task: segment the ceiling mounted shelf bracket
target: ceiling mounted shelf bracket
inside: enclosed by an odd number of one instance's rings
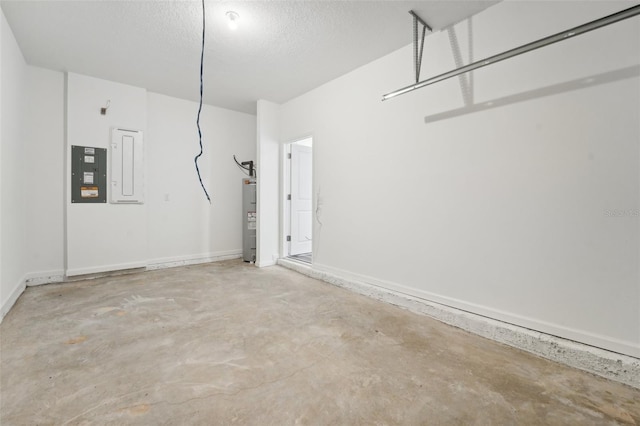
[[[640,15],[640,4],[618,12],[573,28],[558,33],[489,57],[469,64],[416,83],[386,94],[382,98],[383,101],[444,80],[520,55],[524,53],[550,45],[621,21],[635,16]],[[417,58],[417,37],[414,30],[414,56]],[[410,12],[415,18],[417,16],[412,12]],[[417,72],[420,68],[416,67]],[[420,62],[416,59],[416,63]]]
[[[423,55],[424,43],[427,28],[431,32],[433,32],[432,28],[420,17],[412,10],[408,11],[413,17],[413,37],[414,57],[415,79],[417,84],[420,80],[420,73]],[[419,24],[423,25],[422,26],[422,34],[420,43],[420,47],[418,44]]]

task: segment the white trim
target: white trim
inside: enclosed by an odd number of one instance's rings
[[[163,258],[148,260],[146,268],[148,270],[153,270],[169,268],[190,265],[206,263],[225,260],[241,258],[242,256],[242,249],[233,249],[235,250],[230,250],[192,255]]]
[[[472,312],[468,309],[464,309],[426,299],[422,296],[408,294],[407,287],[381,281],[316,264],[312,266],[285,259],[279,259],[278,264],[300,273],[375,299],[405,308],[413,312],[429,316],[443,322],[476,334],[575,368],[587,371],[640,389],[640,359],[634,355],[624,354],[594,346],[581,340],[558,337],[551,333],[539,331],[546,323],[539,322],[540,328],[533,329],[526,326],[518,325],[496,318],[502,314],[496,310],[492,316]],[[603,340],[627,347],[632,354],[638,353],[639,348],[628,342],[621,342],[599,336]],[[580,335],[585,338],[592,336],[586,332]],[[403,288],[404,291],[398,291],[392,287]],[[418,293],[425,294],[414,289],[408,289]],[[484,312],[491,311],[485,307]]]
[[[287,156],[291,153],[291,145],[295,143],[310,139],[314,143],[315,137],[313,132],[308,132],[299,137],[286,140],[280,142],[279,177],[280,198],[279,225],[279,254],[281,258],[286,257],[290,255],[290,243],[286,241],[286,237],[291,233],[290,203],[286,195],[291,193],[290,183],[291,177],[290,163]],[[315,154],[312,158],[312,186],[315,181],[316,167],[315,169]],[[315,204],[315,196],[311,203]],[[316,205],[312,205],[313,212]]]
[[[26,287],[36,286],[53,283],[58,283],[63,282],[65,278],[64,270],[60,269],[62,270],[44,271],[26,274]]]
[[[68,277],[80,275],[85,275],[90,274],[123,270],[130,269],[143,268],[147,266],[147,261],[142,261],[140,262],[136,262],[119,264],[98,266],[84,268],[72,269],[67,269],[66,274]]]
[[[277,260],[270,260],[268,261],[262,261],[256,262],[256,266],[259,268],[267,267],[276,265],[277,264]]]
[[[0,324],[4,318],[16,303],[18,299],[25,290],[26,288],[26,275],[19,282],[11,293],[9,297],[5,303],[1,305],[0,312]]]
[[[288,257],[290,250],[290,242],[287,241],[287,235],[290,235],[290,226],[291,222],[290,217],[290,201],[288,200],[286,195],[290,193],[290,162],[288,157],[291,153],[291,143],[280,143],[280,162],[279,167],[280,171],[279,175],[281,192],[280,193],[279,230],[279,237],[280,257]]]

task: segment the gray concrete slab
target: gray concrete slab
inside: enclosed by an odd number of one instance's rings
[[[1,425],[53,424],[250,424],[261,425],[390,424],[470,425],[539,424],[640,424],[640,391],[506,346],[407,311],[301,275],[278,266],[262,269],[235,260],[216,263],[76,282],[28,288],[0,326],[0,421]]]

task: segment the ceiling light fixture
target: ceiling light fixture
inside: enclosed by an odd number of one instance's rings
[[[233,11],[229,11],[225,13],[228,19],[229,20],[228,25],[231,30],[235,30],[238,28],[239,14]]]

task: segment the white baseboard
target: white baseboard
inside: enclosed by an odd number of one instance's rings
[[[65,277],[64,270],[54,270],[52,271],[41,271],[43,272],[30,273],[26,275],[26,286],[28,287],[41,285],[53,283],[59,283],[64,281]]]
[[[407,309],[415,313],[423,314],[448,324],[476,334],[569,366],[583,370],[640,389],[640,358],[615,352],[510,323],[485,315],[481,315],[439,303],[380,285],[379,281],[372,283],[363,278],[355,279],[354,273],[346,277],[342,274],[331,271],[326,267],[315,265],[311,266],[285,259],[279,259],[278,264],[300,273],[375,299]]]
[[[152,270],[191,265],[239,258],[243,254],[240,248],[235,250],[231,250],[190,255],[165,258],[152,259],[145,261],[122,264],[101,266],[97,267],[81,268],[67,270],[67,276],[86,275],[107,272],[113,272],[131,269],[144,268],[147,270]]]
[[[162,269],[181,266],[185,266],[218,261],[241,258],[242,256],[242,249],[237,249],[235,250],[231,250],[215,252],[200,254],[148,260],[146,268],[148,270],[153,270]]]
[[[147,266],[147,262],[143,261],[136,262],[127,263],[119,264],[105,265],[90,267],[70,269],[67,269],[66,276],[69,277],[80,275],[99,274],[97,273],[110,272],[130,269],[143,268]]]
[[[137,268],[146,267],[146,270],[153,270],[204,263],[241,258],[242,256],[242,249],[209,253],[200,255],[194,255],[152,260],[152,261],[141,263],[140,262],[100,267],[82,268],[68,270],[66,276],[64,270],[59,270],[36,272],[26,274],[12,292],[9,298],[0,308],[0,324],[4,317],[10,310],[27,287],[78,280],[76,279],[96,278]],[[87,277],[82,277],[78,275],[87,275]],[[67,278],[72,276],[74,279]]]
[[[592,346],[638,358],[640,358],[640,344],[635,344],[631,342],[618,340],[607,336],[591,333],[525,316],[462,300],[444,296],[393,282],[381,280],[314,263],[313,268],[319,271],[329,273],[352,282],[361,282],[379,288],[392,291],[400,294],[427,301],[462,311],[497,320],[506,323],[560,337]]]
[[[11,293],[9,297],[2,305],[0,309],[0,324],[4,318],[15,304],[20,296],[26,288],[26,279],[24,276],[15,287]]]

